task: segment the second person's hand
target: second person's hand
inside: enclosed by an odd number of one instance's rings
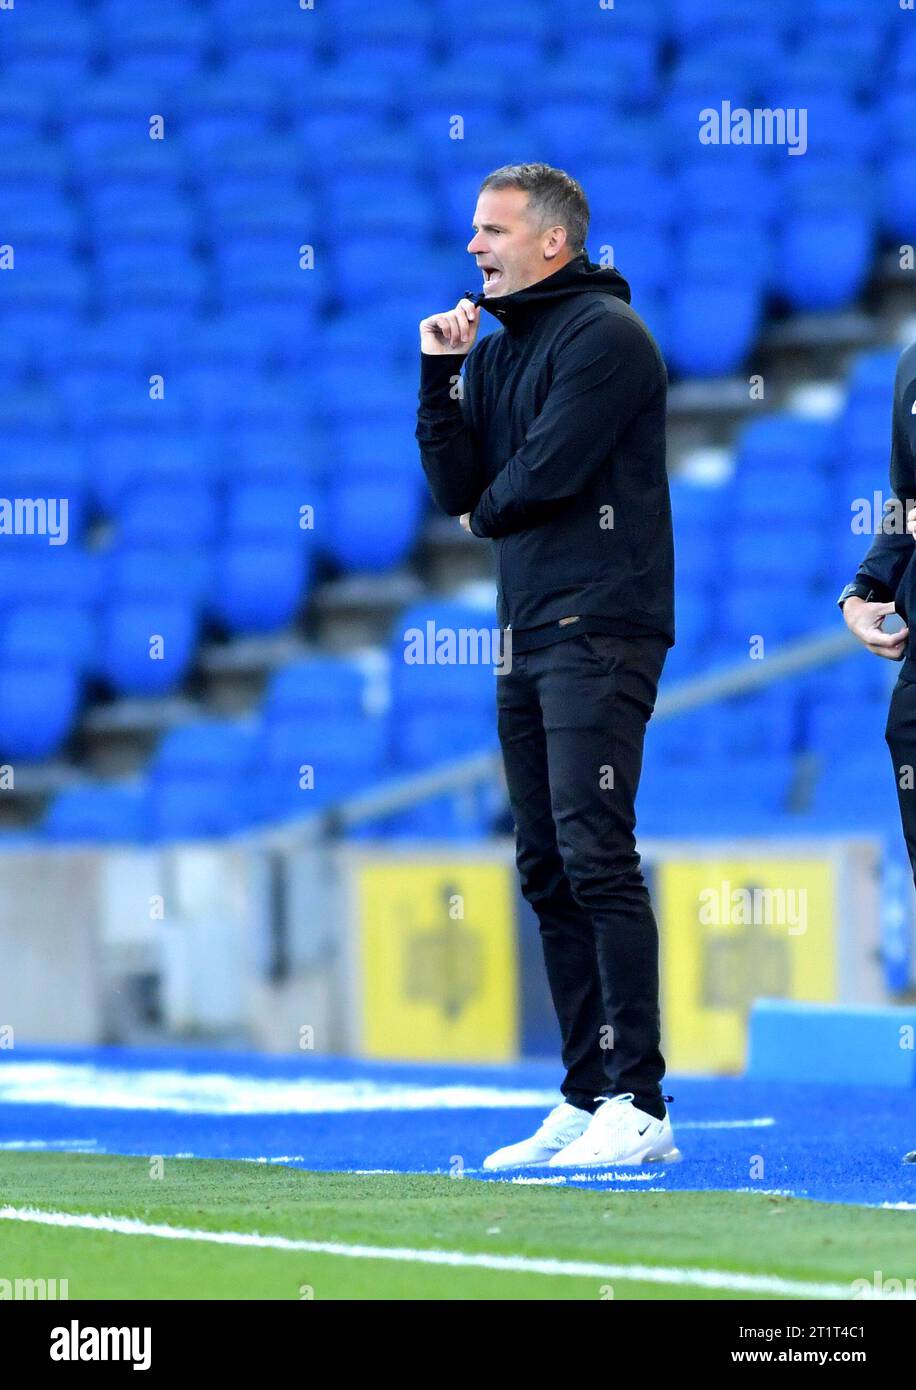
[[[894,603],[875,603],[853,596],[844,601],[842,611],[846,625],[856,638],[873,654],[897,661],[902,660],[905,655],[909,629],[905,626],[895,632],[883,632],[884,620],[896,611]]]

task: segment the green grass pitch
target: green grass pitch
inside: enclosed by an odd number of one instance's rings
[[[276,1235],[301,1240],[616,1264],[698,1268],[845,1284],[879,1271],[903,1279],[912,1268],[912,1214],[817,1203],[762,1194],[613,1192],[489,1183],[435,1176],[315,1173],[275,1165],[168,1159],[156,1179],[146,1158],[7,1153],[0,1158],[0,1206],[125,1217],[183,1228]],[[299,1251],[252,1248],[45,1226],[0,1220],[0,1269],[5,1277],[68,1279],[70,1299],[475,1299],[607,1299],[608,1283],[593,1277],[429,1265]],[[735,1293],[614,1278],[614,1299],[736,1297]]]

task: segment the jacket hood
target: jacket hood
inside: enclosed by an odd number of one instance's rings
[[[483,307],[510,331],[520,328],[538,311],[571,296],[587,292],[609,294],[629,304],[631,300],[629,284],[616,269],[597,265],[589,261],[587,252],[583,251],[553,274],[529,286],[504,296],[487,297],[483,292],[468,292],[466,296],[478,307]]]

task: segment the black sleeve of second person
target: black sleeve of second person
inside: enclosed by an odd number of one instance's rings
[[[906,533],[890,532],[879,530],[856,574],[856,581],[871,588],[877,601],[893,602],[901,577],[913,554],[914,544],[913,537]]]
[[[899,365],[895,385],[892,425],[892,440],[890,466],[890,482],[897,504],[884,514],[875,538],[856,575],[857,581],[869,584],[880,601],[889,602],[894,600],[898,586],[914,552],[914,539],[906,530],[906,511],[916,504],[916,470],[901,419],[904,406],[904,392],[909,383],[909,373],[905,367],[911,354],[905,353]]]

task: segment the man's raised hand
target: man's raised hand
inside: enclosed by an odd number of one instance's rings
[[[462,298],[454,309],[427,317],[419,323],[421,352],[428,355],[468,354],[474,345],[480,322],[480,310],[468,298]]]

